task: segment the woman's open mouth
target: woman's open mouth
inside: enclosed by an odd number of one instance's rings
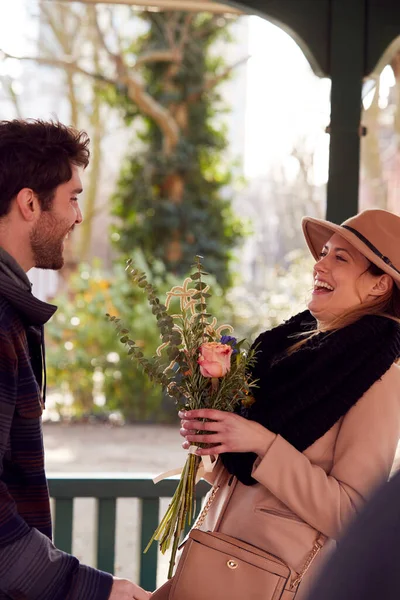
[[[313,294],[328,294],[334,291],[334,289],[331,285],[324,281],[317,278],[314,281],[314,287]]]

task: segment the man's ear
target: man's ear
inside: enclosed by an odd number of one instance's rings
[[[383,274],[377,278],[370,293],[376,297],[381,296],[385,294],[393,288],[394,282],[391,276],[387,274]]]
[[[21,215],[26,221],[32,221],[36,220],[40,212],[40,207],[39,202],[36,195],[31,188],[24,188],[16,195],[16,204]]]

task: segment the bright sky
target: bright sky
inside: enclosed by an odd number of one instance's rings
[[[309,146],[317,150],[316,178],[318,183],[326,182],[329,138],[324,132],[329,120],[329,104],[330,80],[315,76],[304,54],[290,36],[277,27],[258,17],[250,17],[249,39],[251,59],[248,64],[248,82],[247,97],[245,173],[250,177],[265,173],[267,164],[281,161],[290,151],[294,141],[300,137],[307,137]]]
[[[258,17],[250,17],[249,22],[249,53],[252,57],[248,63],[247,105],[245,119],[245,152],[244,161],[246,177],[251,178],[265,174],[271,164],[284,162],[296,140],[306,136],[309,147],[316,150],[316,183],[325,183],[327,176],[328,152],[329,139],[324,130],[329,121],[329,80],[316,77],[299,47],[289,36],[277,27]],[[35,35],[34,23],[26,12],[26,0],[0,0],[0,47],[10,53],[20,55],[28,52],[30,44]],[[21,71],[21,67],[18,61],[0,62],[0,75],[7,74],[18,77]],[[29,6],[33,8],[36,4],[35,0],[29,0]]]
[[[32,33],[32,26],[30,26],[25,0],[0,0],[0,47],[11,54],[18,54],[18,52],[25,51],[29,45],[29,38]]]

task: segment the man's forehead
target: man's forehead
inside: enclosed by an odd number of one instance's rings
[[[68,185],[73,193],[80,193],[83,191],[83,187],[79,171],[77,167],[73,165],[72,170],[72,176],[70,180],[68,181]]]

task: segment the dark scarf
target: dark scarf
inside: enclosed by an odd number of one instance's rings
[[[25,327],[31,363],[39,386],[42,391],[43,404],[45,403],[46,391],[46,370],[43,326],[56,311],[57,307],[42,301],[33,296],[31,289],[31,284],[25,272],[13,257],[0,247],[0,294],[12,305],[19,315]]]
[[[254,391],[255,403],[247,410],[242,409],[242,415],[261,424],[273,432],[279,434],[301,452],[310,446],[330,429],[390,367],[400,355],[400,325],[391,319],[374,315],[364,316],[355,323],[334,332],[317,334],[308,339],[299,350],[289,355],[284,351],[303,337],[298,334],[316,329],[316,320],[306,311],[294,317],[282,325],[260,335],[255,342],[257,349],[257,359],[252,371],[253,378],[258,379],[258,386]],[[252,453],[227,453],[222,456],[223,463],[231,474],[236,475],[243,484],[252,485],[256,483],[251,474],[256,455]]]
[[[12,304],[23,320],[28,326],[41,326],[45,324],[56,311],[57,307],[42,301],[33,296],[31,289],[31,284],[25,272],[13,257],[0,247],[0,294]]]

